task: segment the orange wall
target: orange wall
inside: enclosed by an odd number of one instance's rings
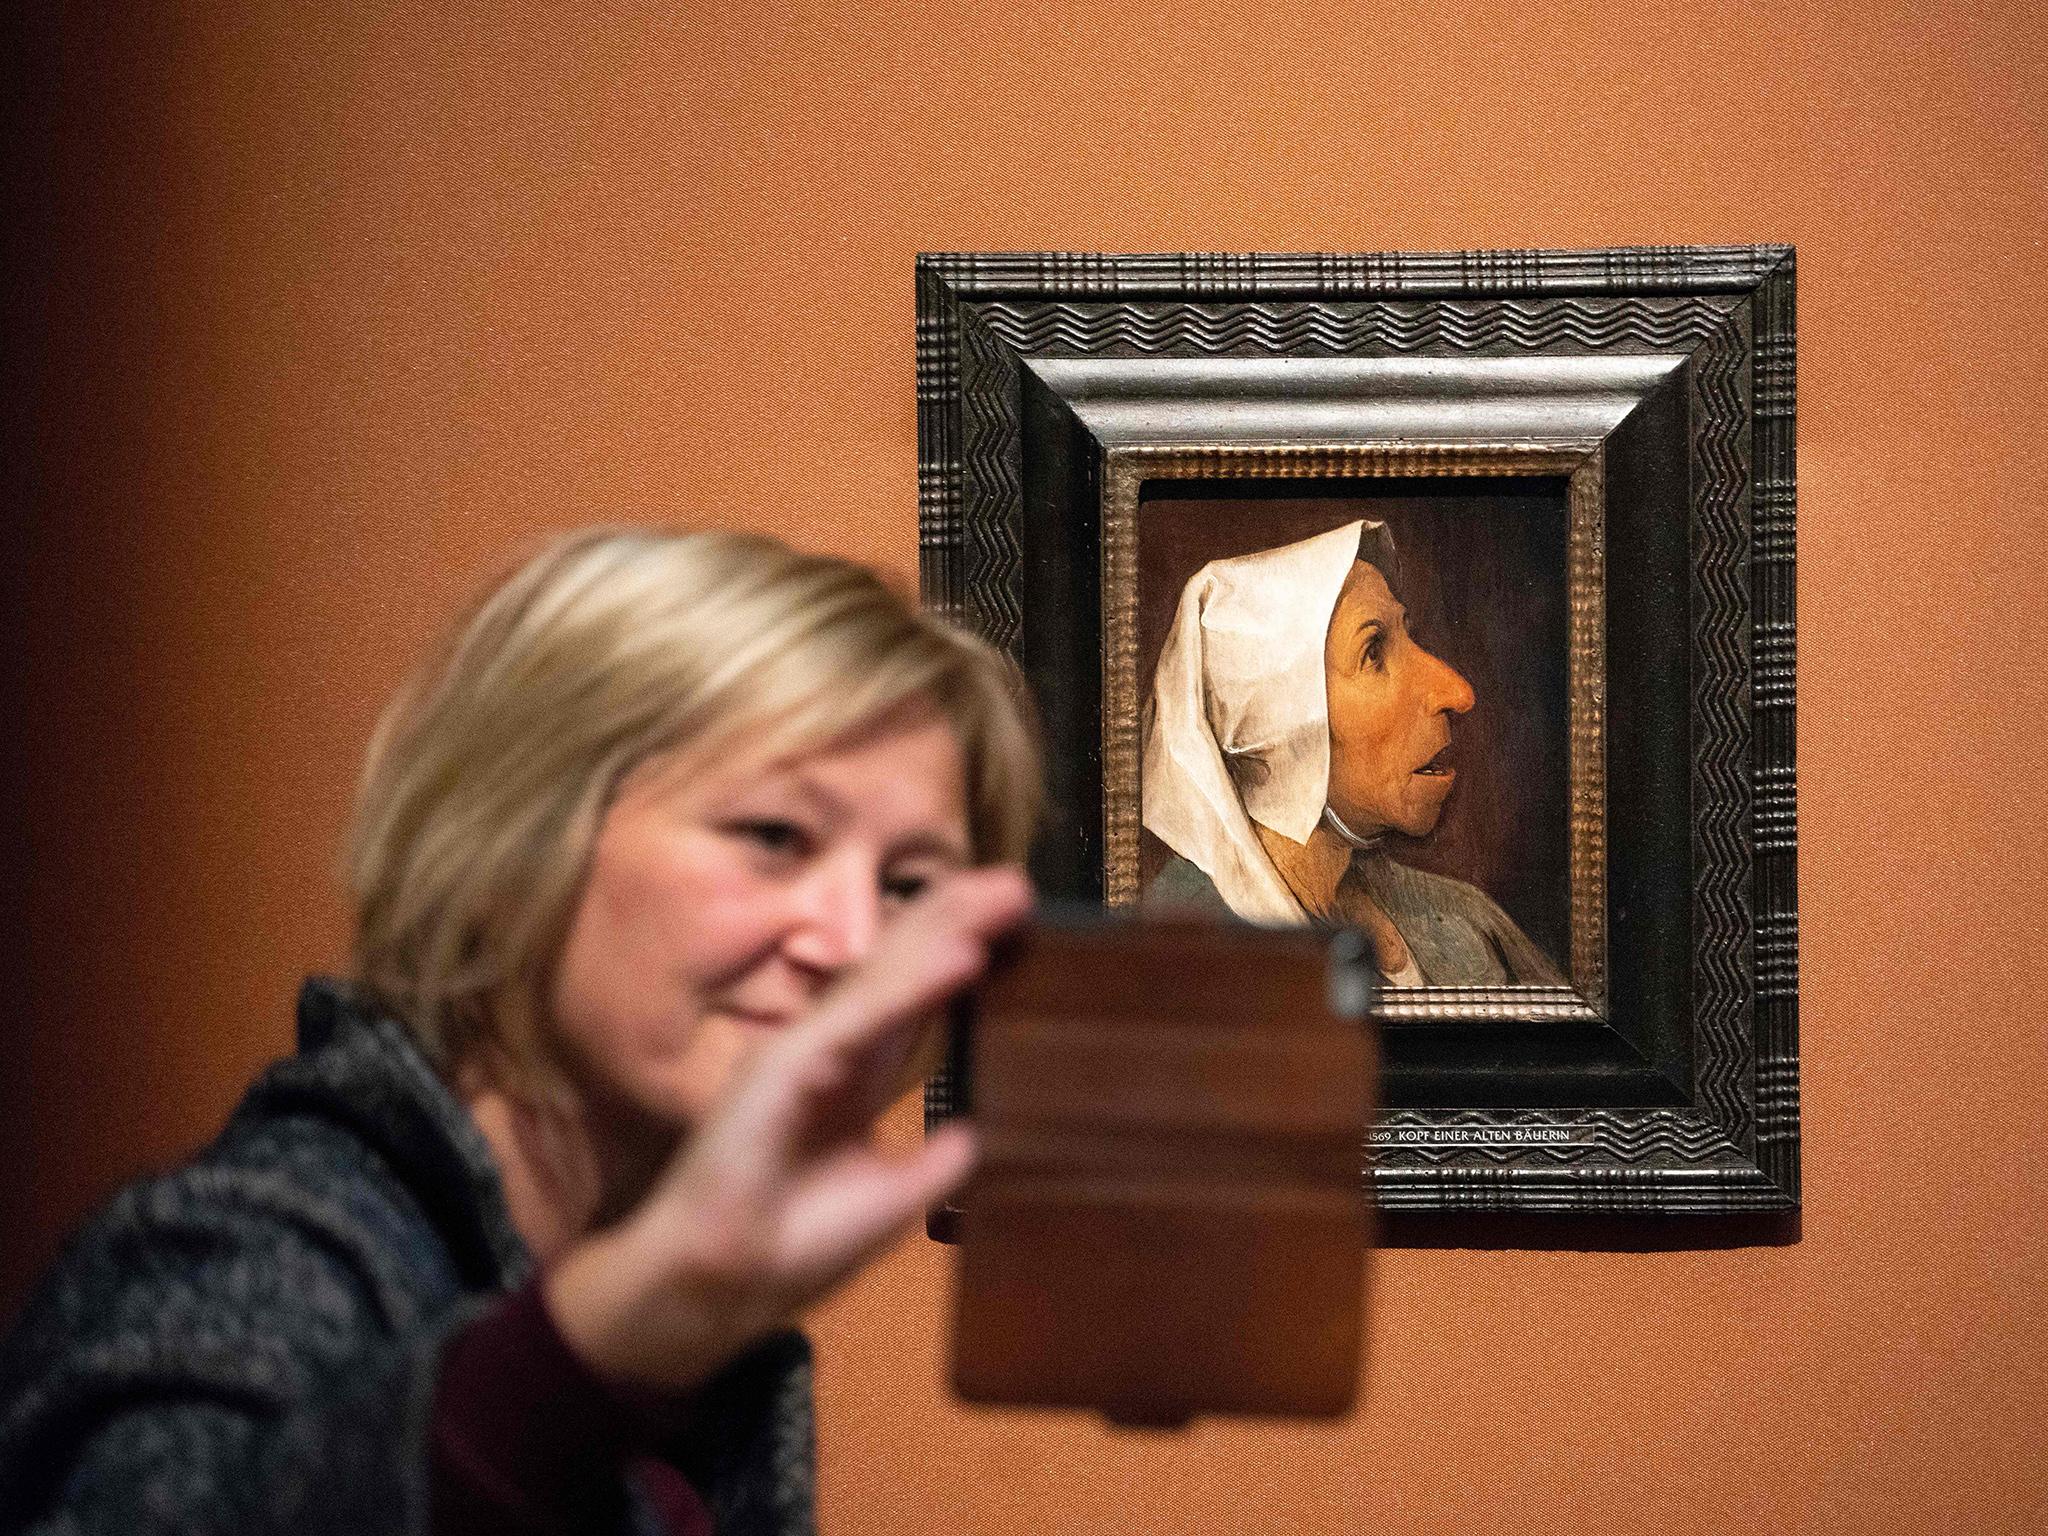
[[[443,614],[541,530],[610,515],[760,525],[911,573],[915,558],[911,255],[920,248],[1377,249],[1785,240],[1800,246],[1801,635],[1807,1218],[1798,1246],[1694,1252],[1392,1250],[1379,1263],[1369,1407],[1341,1428],[1213,1426],[1153,1439],[1075,1419],[961,1412],[937,1385],[946,1253],[914,1240],[821,1314],[824,1517],[836,1532],[1978,1531],[2043,1528],[2043,1029],[2029,998],[2043,958],[2043,441],[2044,50],[2026,0],[1954,6],[1549,5],[894,4],[512,5],[480,24],[334,0],[323,6],[157,7],[154,21],[31,20],[33,130],[16,141],[28,264],[7,295],[10,334],[40,343],[41,370],[18,375],[7,638],[21,978],[10,996],[0,1134],[7,1299],[81,1210],[121,1179],[201,1140],[260,1062],[285,1048],[293,981],[343,949],[332,873],[356,759],[377,706]]]

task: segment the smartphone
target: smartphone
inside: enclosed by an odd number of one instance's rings
[[[1377,977],[1360,934],[1051,908],[1017,936],[954,1015],[953,1102],[975,1121],[982,1157],[958,1205],[952,1387],[968,1402],[1094,1409],[1123,1424],[1172,1425],[1209,1413],[1334,1417],[1350,1411],[1359,1392],[1370,1215],[1363,1164],[1374,1103],[1375,1042],[1368,1018]]]

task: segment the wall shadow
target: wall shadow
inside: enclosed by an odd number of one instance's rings
[[[1720,1216],[1645,1216],[1469,1212],[1381,1212],[1377,1218],[1377,1245],[1383,1248],[1424,1249],[1530,1250],[1565,1252],[1660,1252],[1791,1246],[1803,1240],[1803,1212],[1795,1211]]]

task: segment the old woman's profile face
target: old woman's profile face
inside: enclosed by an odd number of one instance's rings
[[[1390,830],[1421,837],[1435,828],[1456,775],[1443,759],[1450,742],[1450,717],[1473,707],[1474,692],[1462,674],[1423,647],[1407,632],[1406,613],[1377,568],[1361,560],[1353,563],[1331,614],[1324,654],[1330,742],[1329,806],[1350,830],[1364,837]]]

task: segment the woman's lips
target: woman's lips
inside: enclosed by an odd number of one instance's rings
[[[1413,772],[1418,776],[1424,776],[1448,778],[1455,778],[1455,773],[1443,760],[1448,751],[1448,745]]]

